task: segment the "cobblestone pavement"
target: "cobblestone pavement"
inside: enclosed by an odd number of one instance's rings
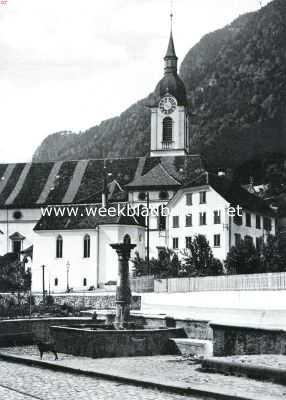
[[[64,354],[59,354],[59,359],[56,363],[66,366],[81,369],[116,375],[149,381],[155,381],[166,384],[176,384],[185,387],[195,386],[205,390],[223,390],[227,393],[233,395],[248,396],[259,399],[271,398],[276,399],[286,399],[286,387],[281,385],[268,382],[257,381],[249,378],[222,375],[218,374],[199,372],[199,364],[194,364],[190,360],[175,356],[132,357],[126,358],[111,358],[93,359],[85,357],[80,357]],[[36,346],[26,346],[3,349],[1,349],[2,352],[26,356],[33,359],[39,359],[39,354]],[[44,360],[53,361],[54,358],[52,354],[44,354]]]
[[[27,400],[31,399],[52,400],[115,400],[182,400],[191,398],[150,389],[143,388],[90,377],[81,376],[68,373],[60,372],[34,367],[2,361],[0,361],[0,399],[7,400]]]

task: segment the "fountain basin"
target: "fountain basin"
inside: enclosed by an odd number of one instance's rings
[[[55,343],[58,352],[94,358],[117,357],[145,356],[171,354],[178,354],[178,350],[171,338],[184,338],[187,336],[183,328],[141,329],[134,329],[114,330],[106,329],[93,330],[88,327],[76,328],[72,328],[64,326],[54,326],[50,327],[51,335]]]

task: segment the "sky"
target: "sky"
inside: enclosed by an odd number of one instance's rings
[[[135,102],[152,92],[163,74],[163,58],[166,51],[170,28],[170,18],[171,0],[7,0],[6,5],[0,0],[0,163],[30,161],[35,150],[45,137],[52,133],[63,131],[79,132],[96,125],[105,119],[118,115]],[[199,41],[202,36],[229,23],[241,14],[258,9],[260,5],[260,0],[173,0],[173,10],[174,14],[173,31],[177,55],[181,63],[189,49]],[[263,5],[271,0],[261,0]]]

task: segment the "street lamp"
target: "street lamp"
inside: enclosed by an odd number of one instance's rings
[[[66,264],[67,280],[67,287],[66,291],[69,292],[70,288],[69,290],[69,276],[70,264],[68,260]]]

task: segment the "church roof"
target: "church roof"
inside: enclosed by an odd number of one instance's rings
[[[36,163],[0,164],[0,208],[38,208],[43,205],[60,204],[79,204],[100,202],[104,175],[104,159],[91,159],[89,160],[45,162]],[[108,176],[109,201],[120,202],[128,200],[125,188],[130,183],[149,173],[149,179],[144,178],[144,185],[148,184],[150,178],[150,187],[155,183],[155,173],[151,170],[155,168],[159,175],[156,184],[158,188],[163,187],[167,183],[180,184],[188,179],[204,166],[199,156],[177,156],[165,157],[147,157],[112,159],[105,159],[106,171],[112,175]],[[162,179],[160,187],[160,178]]]
[[[102,225],[122,225],[145,226],[143,219],[135,216],[122,215],[117,212],[118,206],[121,210],[126,208],[126,203],[110,203],[107,208],[113,208],[117,211],[111,215],[99,215],[99,211],[94,214],[96,208],[100,209],[103,204],[99,203],[97,204],[89,204],[77,206],[76,205],[64,206],[65,207],[71,207],[75,210],[77,209],[76,215],[69,216],[67,211],[64,216],[57,216],[54,214],[42,216],[40,220],[37,223],[34,229],[36,231],[44,231],[51,230],[55,231],[72,230],[92,230]]]
[[[158,103],[159,99],[168,94],[172,95],[177,99],[178,105],[187,105],[187,95],[185,86],[183,82],[180,77],[176,74],[170,73],[168,73],[160,80],[155,89],[155,98]]]
[[[101,197],[104,175],[104,162],[108,173],[109,201],[120,202],[127,200],[125,188],[129,183],[137,180],[148,173],[149,179],[144,178],[144,185],[148,184],[150,178],[150,185],[154,184],[156,172],[160,171],[160,177],[164,176],[164,180],[156,183],[159,188],[171,183],[177,185],[189,178],[199,169],[204,168],[200,156],[174,156],[172,157],[142,157],[132,158],[102,159],[71,161],[59,161],[42,163],[12,164],[0,164],[0,208],[37,208],[43,205],[52,204],[74,204],[95,203],[101,201]],[[159,164],[165,169],[165,174]]]
[[[181,183],[169,174],[165,168],[159,162],[155,167],[148,171],[145,175],[141,175],[135,178],[133,181],[126,185],[129,188],[146,188],[154,189],[159,188],[165,187],[163,188],[172,188],[181,186]]]

